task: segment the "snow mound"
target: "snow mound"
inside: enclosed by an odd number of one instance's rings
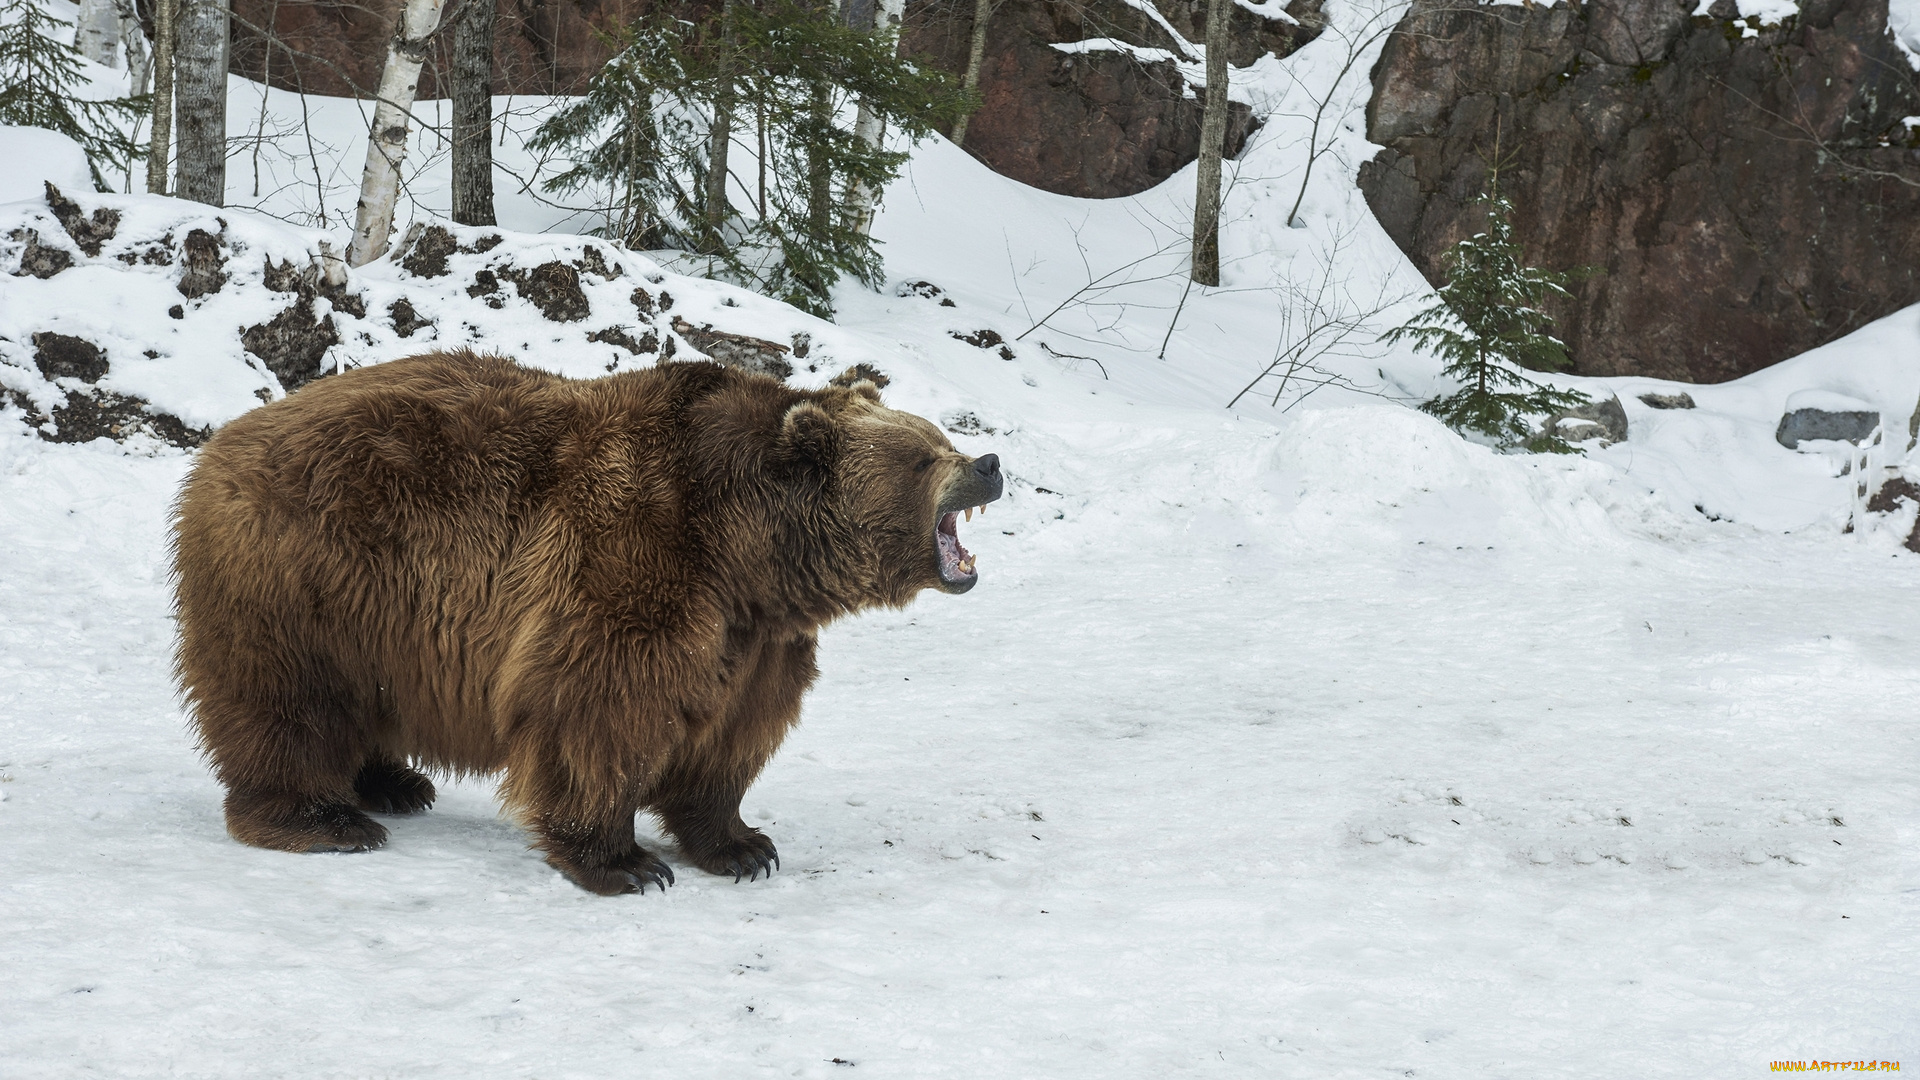
[[[6,168],[0,170],[0,204],[41,199],[44,182],[50,182],[65,190],[89,193],[93,186],[85,155],[77,143],[55,132],[39,128],[0,125],[0,162],[6,162]]]
[[[1282,428],[1266,460],[1271,473],[1262,486],[1274,496],[1291,534],[1305,541],[1347,544],[1361,542],[1461,550],[1486,550],[1512,546],[1547,547],[1615,545],[1630,539],[1665,538],[1684,524],[1644,487],[1625,482],[1615,469],[1576,456],[1504,455],[1465,441],[1427,414],[1384,404],[1306,412]]]

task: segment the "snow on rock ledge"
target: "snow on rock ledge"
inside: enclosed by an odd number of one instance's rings
[[[515,234],[491,229],[426,224],[409,231],[391,257],[349,272],[339,260],[326,233],[165,197],[96,194],[47,182],[32,199],[0,205],[0,273],[9,301],[0,307],[0,411],[55,442],[112,440],[194,446],[232,417],[330,373],[436,349],[490,350],[571,377],[590,377],[674,359],[710,358],[778,375],[793,372],[793,359],[821,368],[833,343],[835,328],[784,305],[727,285],[665,273],[656,263],[589,237]]]

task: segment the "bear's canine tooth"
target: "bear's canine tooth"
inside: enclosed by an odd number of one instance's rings
[[[970,521],[975,509],[970,506],[965,509],[965,514],[966,520]]]

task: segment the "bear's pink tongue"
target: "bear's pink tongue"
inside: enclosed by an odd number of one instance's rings
[[[957,536],[957,512],[949,512],[942,515],[936,528],[936,539],[939,551],[942,577],[948,580],[973,575],[975,560],[960,542]]]

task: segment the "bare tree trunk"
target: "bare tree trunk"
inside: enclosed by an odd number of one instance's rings
[[[1227,32],[1231,0],[1208,0],[1206,35],[1206,89],[1198,162],[1198,177],[1193,231],[1191,279],[1203,285],[1216,286],[1220,285],[1218,230],[1221,196],[1221,163],[1228,107]]]
[[[870,231],[879,194],[862,184],[855,184],[849,195],[853,215],[857,230],[864,236]],[[874,27],[887,37],[889,41],[896,41],[904,7],[904,0],[878,0]],[[856,114],[855,135],[870,146],[879,147],[884,137],[882,121],[862,101]]]
[[[416,96],[419,77],[428,53],[429,37],[439,24],[443,0],[407,0],[390,41],[378,91],[356,216],[356,225],[348,252],[348,264],[357,268],[387,252],[409,134],[410,112]]]
[[[226,159],[226,114],[230,32],[229,10],[226,0],[178,0],[175,58],[176,71],[175,102],[177,133],[176,195],[215,206],[224,206]]]
[[[147,189],[151,194],[167,194],[171,149],[173,72],[174,16],[178,0],[155,0],[154,12],[155,30],[153,62],[152,128],[147,163]]]
[[[125,48],[126,66],[129,73],[130,93],[135,96],[148,92],[151,66],[144,35],[132,0],[113,0],[120,43]]]
[[[971,40],[968,61],[963,80],[963,88],[969,91],[977,91],[983,65],[989,25],[995,5],[994,0],[975,0]],[[950,139],[954,144],[963,146],[971,114],[963,114],[953,127]]]
[[[496,13],[495,0],[465,0],[468,7],[454,27],[452,50],[452,219],[460,224],[491,226],[496,224],[492,178],[491,135],[492,74]]]
[[[735,106],[735,88],[732,77],[732,66],[736,35],[733,28],[734,0],[723,0],[721,13],[722,27],[716,67],[717,84],[709,133],[708,172],[704,203],[704,234],[701,238],[702,246],[710,255],[723,249],[722,231],[729,215],[730,206],[727,191],[732,116]]]
[[[75,45],[87,60],[109,67],[116,66],[117,47],[120,35],[119,16],[114,0],[81,0],[75,23]]]

